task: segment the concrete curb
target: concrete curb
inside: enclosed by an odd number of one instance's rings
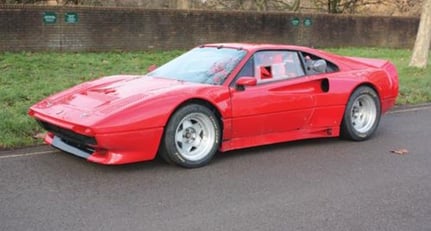
[[[389,114],[394,113],[406,112],[410,111],[414,111],[431,108],[431,103],[423,103],[425,104],[407,105],[398,105],[396,106],[388,112]]]

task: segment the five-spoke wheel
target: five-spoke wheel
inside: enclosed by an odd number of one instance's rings
[[[380,120],[381,112],[380,105],[380,101],[376,92],[372,88],[365,86],[361,86],[354,91],[350,98],[345,110],[345,112],[341,128],[341,134],[343,137],[357,141],[361,141],[369,138],[376,130]]]
[[[191,168],[196,167],[200,167],[208,163],[212,158],[218,149],[220,140],[220,127],[218,119],[210,109],[199,104],[189,104],[177,110],[170,119],[165,129],[165,132],[160,149],[160,155],[169,162],[177,164],[181,166]]]

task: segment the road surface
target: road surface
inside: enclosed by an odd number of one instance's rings
[[[218,154],[210,165],[202,168],[189,170],[165,164],[160,160],[121,166],[105,166],[89,163],[84,160],[44,146],[27,149],[0,152],[0,230],[10,231],[41,230],[173,230],[177,231],[208,230],[327,230],[331,231],[362,230],[383,230],[418,231],[431,230],[431,106],[426,105],[416,108],[399,108],[383,117],[376,135],[370,140],[363,142],[353,142],[336,139],[319,139],[279,144]],[[400,154],[390,152],[399,150]]]

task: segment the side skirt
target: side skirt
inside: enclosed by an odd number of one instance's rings
[[[252,147],[285,142],[299,140],[317,138],[321,138],[338,137],[340,133],[340,127],[337,126],[335,127],[317,128],[296,130],[287,132],[279,133],[262,134],[262,135],[251,137],[241,137],[223,141],[219,151],[223,152],[238,149]]]

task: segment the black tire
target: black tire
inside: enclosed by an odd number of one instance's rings
[[[159,154],[169,163],[173,163],[186,168],[194,168],[201,167],[209,163],[219,148],[221,137],[220,125],[217,118],[213,112],[208,108],[199,104],[189,104],[177,110],[171,117],[165,129],[163,138],[161,142],[160,150]]]
[[[369,138],[373,135],[377,128],[380,121],[381,115],[381,109],[380,100],[378,95],[375,90],[367,86],[362,86],[357,88],[350,97],[347,105],[345,111],[341,127],[341,136],[344,138],[356,141],[361,141],[365,140]]]

